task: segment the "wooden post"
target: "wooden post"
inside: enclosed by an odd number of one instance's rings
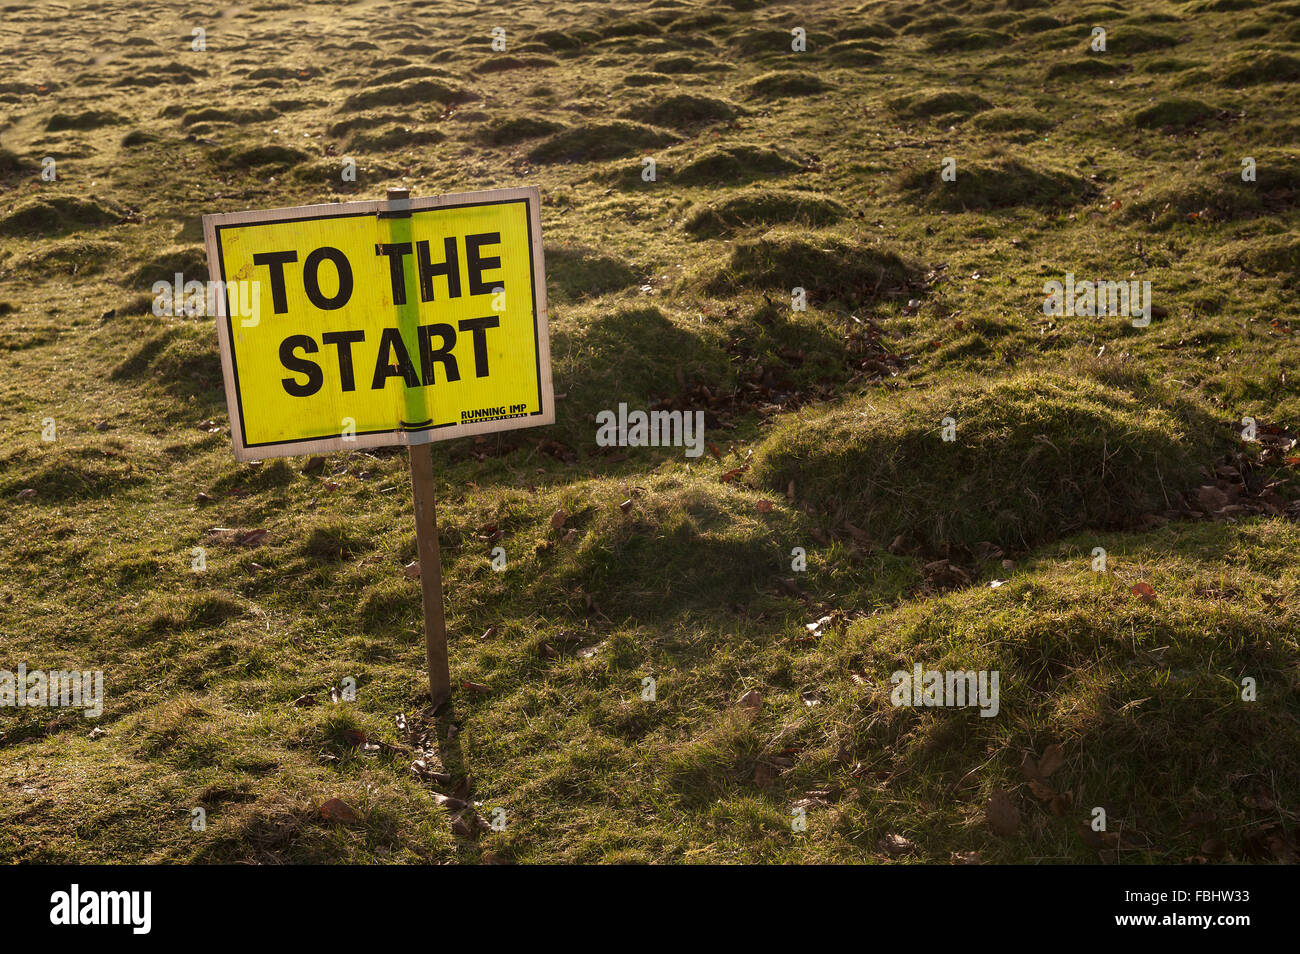
[[[439,543],[437,527],[431,444],[408,444],[412,484],[426,647],[426,656],[432,708],[437,709],[450,698],[451,690],[443,599]],[[410,216],[409,189],[389,188],[379,217],[389,222],[390,240],[410,239]],[[418,320],[417,306],[412,303],[398,308],[398,326],[417,324]]]
[[[450,698],[451,690],[443,599],[439,544],[436,517],[431,444],[417,444],[408,447],[411,472],[423,608],[427,663],[432,706],[435,710]]]

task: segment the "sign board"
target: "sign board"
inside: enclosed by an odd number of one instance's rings
[[[381,446],[422,444],[449,438],[554,423],[554,414],[538,189],[518,188],[423,198],[354,202],[204,216],[204,230],[212,282],[218,282],[218,336],[236,458],[245,460]]]

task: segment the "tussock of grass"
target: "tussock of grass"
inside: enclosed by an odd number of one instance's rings
[[[1082,528],[1132,525],[1146,515],[1176,506],[1179,494],[1195,485],[1201,464],[1211,457],[1203,421],[1199,429],[1116,388],[1053,376],[1034,375],[1009,378],[990,386],[955,384],[921,392],[856,399],[830,411],[802,413],[774,431],[755,455],[755,480],[781,491],[793,480],[800,499],[838,520],[850,520],[887,546],[898,535],[930,550],[988,542],[1020,548]],[[943,419],[955,421],[955,441],[942,441]]]

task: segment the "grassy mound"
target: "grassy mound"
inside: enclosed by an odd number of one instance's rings
[[[937,91],[922,91],[895,98],[889,102],[890,108],[900,116],[910,118],[967,117],[991,108],[993,104],[978,94],[953,90],[939,90]]]
[[[183,395],[214,395],[221,388],[222,376],[219,357],[206,320],[200,328],[184,326],[172,327],[148,339],[113,369],[111,376],[115,381],[142,380],[169,393]]]
[[[22,202],[0,220],[0,235],[55,235],[86,228],[100,227],[121,222],[125,213],[112,203],[95,197],[84,198],[67,195],[36,196]]]
[[[253,144],[218,148],[212,154],[213,162],[224,168],[234,170],[286,170],[309,160],[313,157],[302,150],[276,143]]]
[[[787,155],[765,146],[742,144],[713,147],[699,154],[674,174],[674,180],[688,185],[732,185],[801,171],[808,167],[806,161]]]
[[[1133,123],[1140,128],[1172,129],[1182,127],[1203,125],[1217,115],[1218,110],[1196,99],[1184,98],[1168,98],[1137,111],[1133,116]]]
[[[1125,526],[1175,506],[1180,492],[1196,484],[1200,466],[1212,458],[1209,428],[1191,428],[1172,413],[1116,388],[1049,375],[1022,375],[987,386],[970,382],[929,391],[853,400],[831,411],[796,415],[774,430],[755,455],[754,479],[781,492],[794,480],[798,498],[839,520],[849,520],[886,546],[899,535],[931,552],[989,541],[1004,547],[1025,547],[1087,527]],[[955,421],[955,441],[943,441],[944,419]]]
[[[577,126],[556,134],[541,143],[529,153],[529,158],[536,162],[573,162],[596,161],[618,158],[678,142],[676,135],[653,127],[626,121],[615,121]]]
[[[579,322],[559,321],[552,341],[556,391],[567,396],[557,404],[557,421],[562,433],[590,447],[597,413],[605,409],[616,409],[619,402],[625,402],[632,408],[650,408],[659,400],[680,393],[682,379],[725,381],[727,374],[727,355],[707,336],[657,307],[630,306],[594,308]],[[644,452],[682,458],[680,448]]]
[[[760,187],[736,193],[692,210],[684,225],[687,232],[699,238],[726,235],[747,227],[785,224],[801,224],[811,228],[840,222],[849,212],[839,201],[823,195]]]
[[[1197,169],[1177,180],[1159,185],[1127,207],[1128,217],[1144,220],[1163,228],[1190,217],[1219,221],[1227,221],[1251,217],[1282,208],[1293,207],[1300,201],[1300,155],[1267,153],[1257,157],[1256,178],[1254,182],[1242,181],[1240,170],[1220,171]]]
[[[974,162],[958,164],[955,181],[942,181],[939,168],[910,170],[901,177],[900,188],[927,208],[954,212],[1022,207],[1057,208],[1077,204],[1094,192],[1086,179],[1068,173],[1038,168],[1013,159],[1003,159],[992,163]]]
[[[87,110],[77,113],[56,113],[47,121],[45,128],[47,132],[92,130],[128,122],[127,118],[108,110]]]
[[[1102,78],[1120,76],[1125,70],[1120,64],[1091,55],[1079,59],[1056,62],[1049,67],[1045,75],[1048,80],[1061,79],[1079,79],[1093,77]]]
[[[580,300],[587,297],[594,297],[619,291],[637,284],[640,277],[624,260],[602,254],[589,248],[559,245],[547,248],[546,255],[548,294],[560,300]]]
[[[1166,50],[1178,45],[1180,41],[1177,37],[1169,33],[1145,29],[1125,25],[1107,34],[1107,51],[1125,55]]]
[[[526,116],[504,118],[491,121],[478,130],[476,137],[483,144],[496,147],[514,145],[527,140],[558,132],[564,128],[560,123]]]
[[[1053,128],[1057,124],[1049,117],[1031,110],[1001,108],[979,113],[972,121],[975,128],[989,132],[1015,133],[1017,139],[1032,139]]]
[[[1287,54],[1270,52],[1262,55],[1240,55],[1230,59],[1222,76],[1222,85],[1235,88],[1271,83],[1290,83],[1300,80],[1300,57]]]
[[[656,100],[647,107],[635,107],[621,112],[622,117],[648,121],[653,124],[679,130],[690,129],[703,125],[730,121],[740,114],[735,106],[720,99],[704,95],[680,93]]]
[[[208,280],[208,266],[206,252],[202,245],[186,245],[163,249],[129,275],[126,280],[127,284],[147,289],[159,281],[174,282],[176,273],[182,274],[185,281],[195,280],[204,281]]]
[[[995,30],[964,28],[946,30],[930,37],[925,44],[925,49],[933,53],[944,53],[981,50],[1007,45],[1012,39],[1009,35]]]
[[[652,68],[655,72],[663,74],[692,74],[725,71],[731,68],[727,64],[714,60],[704,60],[688,55],[677,55],[658,59],[653,62]]]
[[[114,443],[102,446],[78,446],[65,439],[47,444],[42,444],[34,451],[20,450],[0,461],[0,498],[10,505],[21,491],[30,489],[36,492],[31,502],[36,505],[106,497],[138,483],[147,476],[137,471],[121,446]]]
[[[876,299],[918,278],[919,267],[887,249],[828,236],[809,239],[802,233],[775,230],[757,239],[735,242],[729,262],[708,282],[707,289],[716,293],[734,293],[741,289],[778,290],[788,295],[793,287],[804,287],[811,303],[839,301],[851,304]]]
[[[1087,536],[1042,553],[1011,572],[1001,588],[974,587],[853,624],[799,668],[794,683],[821,687],[810,736],[830,730],[831,739],[788,785],[832,777],[860,763],[888,766],[889,777],[848,802],[819,808],[821,823],[871,832],[907,831],[922,862],[945,863],[951,851],[976,850],[987,864],[1032,855],[1085,863],[1125,861],[1179,863],[1203,854],[1208,839],[1219,837],[1226,860],[1284,861],[1287,839],[1278,842],[1274,794],[1300,785],[1300,766],[1285,754],[1300,742],[1288,672],[1297,651],[1294,608],[1275,602],[1295,582],[1295,569],[1285,555],[1300,539],[1296,525],[1275,521],[1238,527],[1182,525],[1139,536]],[[894,707],[892,673],[911,672],[915,663],[924,669],[999,673],[998,718],[980,718],[974,708]],[[1009,831],[995,835],[985,823],[986,804],[997,789],[1006,792],[1020,819]],[[898,810],[892,789],[900,777],[934,796],[926,808]],[[1106,809],[1108,836],[1088,829],[1095,806]],[[1108,553],[1107,572],[1092,572],[1090,550],[1098,545]],[[1260,688],[1257,702],[1242,701],[1240,680],[1249,675]],[[1157,594],[1151,603],[1136,598],[1128,588],[1148,580]],[[1232,553],[1250,554],[1225,572],[1223,561]],[[1060,745],[1061,756],[1047,763],[1050,745]]]
[[[181,127],[213,123],[227,123],[242,125],[268,121],[277,118],[278,114],[275,110],[264,108],[229,108],[210,107],[184,113],[181,118]]]
[[[477,99],[476,94],[462,87],[434,79],[418,79],[401,83],[375,87],[361,91],[350,96],[343,102],[342,111],[361,110],[387,106],[407,106],[434,103],[446,106]]]
[[[772,71],[756,78],[745,87],[748,98],[771,100],[793,97],[812,96],[826,91],[832,87],[815,74],[796,70]]]
[[[104,267],[118,259],[122,253],[122,247],[114,242],[74,236],[46,243],[16,261],[16,270],[29,276],[58,274],[71,275],[91,275],[102,271]]]
[[[1268,275],[1281,274],[1300,280],[1300,240],[1292,236],[1280,235],[1228,243],[1214,253],[1213,260],[1221,264],[1236,267],[1256,275]]]
[[[878,43],[869,39],[848,39],[833,44],[825,50],[827,58],[835,65],[849,67],[864,67],[877,65],[883,60]]]
[[[390,152],[415,146],[435,144],[446,140],[446,135],[437,129],[416,129],[403,125],[399,125],[377,130],[360,131],[349,138],[348,147],[350,151],[378,153]]]

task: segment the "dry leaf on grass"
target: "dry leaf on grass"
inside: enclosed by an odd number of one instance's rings
[[[1148,583],[1143,581],[1133,585],[1130,589],[1131,593],[1137,596],[1144,602],[1154,602],[1156,597],[1156,590]]]
[[[361,820],[360,815],[346,802],[338,798],[330,798],[320,806],[321,817],[328,821],[341,824],[358,824]]]
[[[999,836],[1009,836],[1015,834],[1019,827],[1020,821],[1020,812],[1006,791],[999,789],[993,792],[985,806],[985,814],[987,823],[992,831]]]

